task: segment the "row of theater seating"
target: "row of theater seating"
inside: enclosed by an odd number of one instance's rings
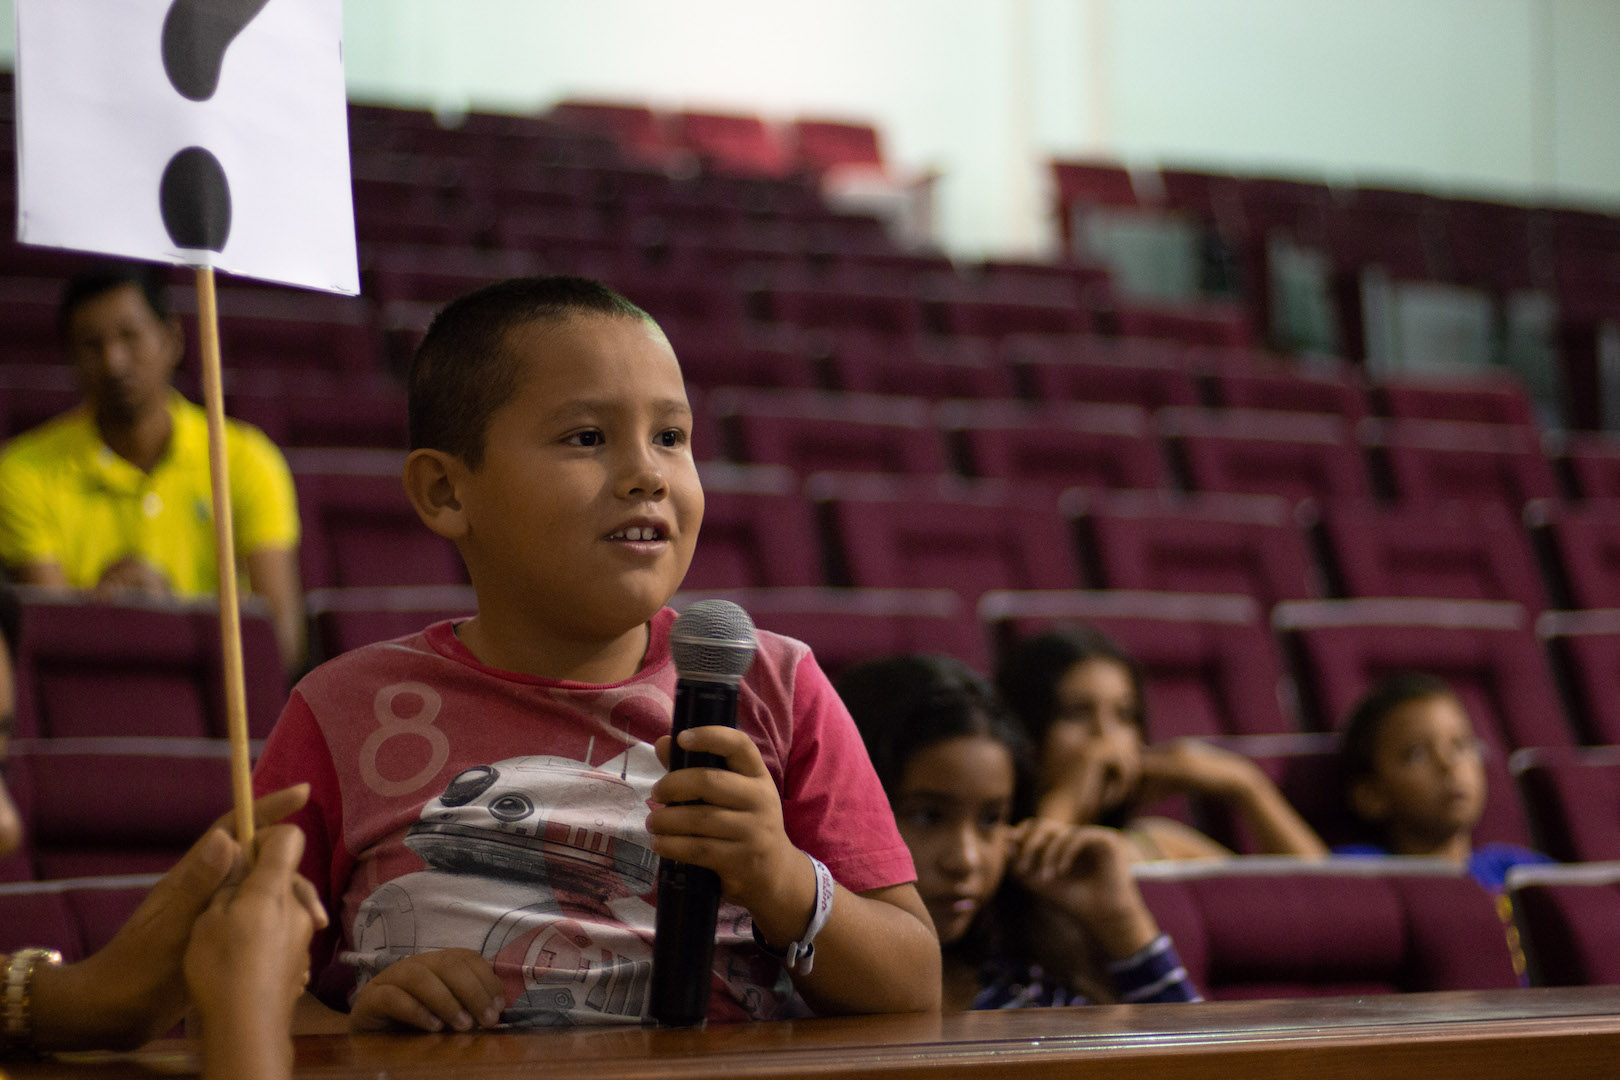
[[[1371,682],[1394,671],[1422,667],[1442,674],[1458,689],[1485,744],[1489,795],[1477,840],[1530,843],[1571,862],[1620,858],[1620,750],[1576,745],[1544,654],[1516,605],[1412,600],[1291,602],[1278,606],[1270,632],[1247,597],[1135,592],[987,593],[973,622],[959,596],[946,590],[776,590],[684,592],[676,603],[716,594],[741,603],[763,627],[806,640],[831,672],[868,657],[901,651],[949,652],[986,667],[993,642],[1076,619],[1100,626],[1138,657],[1146,676],[1149,733],[1156,740],[1185,734],[1214,737],[1257,760],[1326,839],[1347,842],[1354,831],[1341,803],[1331,736],[1322,734]],[[32,848],[0,867],[0,877],[33,878],[144,870],[171,858],[228,797],[217,626],[208,607],[105,606],[28,593],[18,647],[18,713],[11,784],[31,824]],[[344,649],[415,631],[433,620],[470,614],[476,601],[465,586],[427,589],[332,590],[310,596],[316,633],[325,648]],[[1620,745],[1620,722],[1609,690],[1620,667],[1620,618],[1591,612],[1606,623],[1559,639],[1582,672],[1597,740]],[[250,734],[266,736],[286,695],[268,618],[251,608],[244,620]],[[1241,851],[1254,844],[1216,805],[1171,806]],[[1295,683],[1316,710],[1312,735],[1292,713]],[[1296,677],[1286,678],[1281,641]]]
[[[1147,906],[1174,941],[1193,981],[1212,1000],[1510,988],[1520,983],[1517,971],[1526,962],[1534,985],[1596,985],[1620,981],[1620,863],[1520,875],[1510,892],[1517,925],[1503,925],[1495,902],[1469,878],[1423,859],[1402,867],[1348,859],[1313,865],[1277,858],[1211,865],[1159,864],[1137,870]],[[71,962],[101,948],[137,905],[155,878],[148,875],[0,884],[0,952],[40,941],[57,943]]]

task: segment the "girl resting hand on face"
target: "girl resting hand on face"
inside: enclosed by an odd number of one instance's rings
[[[943,945],[944,1008],[954,1010],[1118,1002],[1200,1000],[1167,936],[1161,933],[1131,874],[1132,848],[1118,830],[1024,817],[1022,811],[1030,796],[1028,741],[985,681],[964,665],[945,657],[900,656],[862,664],[845,672],[835,683],[862,734],[916,865],[919,890]]]
[[[1109,639],[1091,628],[1068,628],[1047,632],[1016,643],[1005,656],[996,677],[1001,694],[1037,745],[1039,764],[1035,813],[1043,820],[1072,824],[1104,824],[1126,831],[1135,858],[1144,860],[1225,857],[1234,853],[1190,826],[1167,818],[1142,816],[1139,809],[1173,794],[1199,795],[1226,803],[1245,821],[1264,855],[1326,856],[1327,848],[1260,769],[1247,757],[1195,739],[1177,739],[1154,745],[1146,744],[1142,677],[1134,661]]]

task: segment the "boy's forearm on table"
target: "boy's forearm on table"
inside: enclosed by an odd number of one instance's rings
[[[812,972],[794,975],[795,985],[809,1006],[820,1014],[936,1011],[941,1005],[940,947],[925,910],[910,884],[860,895],[838,886],[830,919],[815,940]]]

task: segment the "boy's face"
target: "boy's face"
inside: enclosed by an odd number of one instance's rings
[[[1396,707],[1383,721],[1375,744],[1373,773],[1356,784],[1353,794],[1362,817],[1404,832],[1441,841],[1472,830],[1483,812],[1486,788],[1481,747],[1461,702],[1446,694],[1410,700]]]
[[[496,599],[486,594],[498,589],[502,607],[527,612],[557,634],[577,641],[620,636],[643,623],[672,597],[688,569],[705,505],[690,445],[692,417],[678,363],[667,341],[654,326],[635,318],[587,315],[523,325],[508,334],[505,344],[521,368],[514,397],[490,417],[481,465],[467,473],[459,491],[469,530],[461,543],[484,607]]]

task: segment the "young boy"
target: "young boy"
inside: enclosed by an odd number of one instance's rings
[[[1492,892],[1502,892],[1507,871],[1517,864],[1552,862],[1542,854],[1509,844],[1472,845],[1472,833],[1483,812],[1487,790],[1481,747],[1464,705],[1444,680],[1424,673],[1396,675],[1377,686],[1356,705],[1341,732],[1340,757],[1350,810],[1379,835],[1381,843],[1349,845],[1334,849],[1339,854],[1438,856],[1466,865],[1471,875]]]
[[[665,775],[676,675],[669,655],[670,599],[687,572],[704,505],[690,446],[691,415],[676,357],[648,315],[596,282],[559,276],[501,282],[456,300],[437,316],[413,362],[409,391],[412,449],[403,471],[406,490],[426,526],[457,543],[480,603],[477,616],[345,655],[315,670],[295,690],[258,764],[257,787],[273,790],[288,776],[312,781],[312,802],[297,819],[309,836],[303,869],[328,900],[336,925],[312,958],[323,997],[348,1003],[352,1030],[404,1025],[430,1030],[642,1020],[647,1014],[658,857],[714,869],[725,894],[712,978],[711,1019],[785,1017],[796,993],[818,1013],[937,1009],[940,954],[902,841],[852,722],[805,645],[765,632],[740,692],[738,730],[708,726],[683,735],[683,747],[723,755],[731,771],[691,769]],[[802,940],[819,910],[817,859],[839,883],[809,965],[778,958]]]

